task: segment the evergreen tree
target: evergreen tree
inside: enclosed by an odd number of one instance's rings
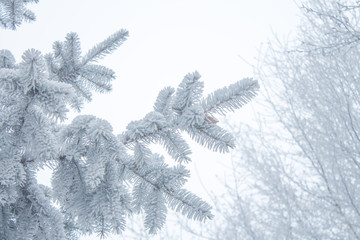
[[[214,151],[225,152],[234,147],[234,139],[232,135],[217,125],[215,114],[222,115],[241,107],[255,96],[258,86],[257,80],[245,79],[215,92],[202,99],[203,83],[198,72],[187,74],[177,89],[166,87],[159,94],[154,105],[154,110],[141,119],[130,123],[122,134],[115,136],[110,125],[107,121],[88,115],[79,115],[69,125],[62,124],[70,107],[80,111],[84,102],[91,100],[92,91],[106,92],[111,90],[111,81],[115,78],[114,71],[95,63],[100,59],[116,50],[128,37],[127,30],[120,30],[82,56],[78,36],[74,33],[68,34],[63,42],[54,42],[52,53],[43,56],[39,51],[32,49],[25,52],[20,63],[16,62],[10,51],[0,50],[0,162],[0,234],[3,239],[63,239],[76,237],[76,232],[87,233],[97,232],[102,238],[111,232],[120,233],[125,228],[127,215],[145,212],[144,222],[149,233],[156,233],[165,223],[168,207],[190,218],[202,221],[213,217],[210,205],[182,187],[190,175],[185,164],[190,161],[191,149],[180,133],[187,132],[195,141]],[[30,1],[4,1],[0,2],[0,20],[3,27],[15,29],[27,15],[23,6]],[[53,169],[52,190],[36,182],[36,172],[45,165]],[[161,144],[175,161],[174,166],[170,166],[164,162],[164,157],[152,152],[149,147],[149,143]],[[53,207],[52,199],[61,207]],[[14,4],[7,8],[8,3]]]

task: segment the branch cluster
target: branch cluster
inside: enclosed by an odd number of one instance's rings
[[[127,30],[120,30],[82,56],[78,36],[74,33],[68,34],[63,42],[54,42],[53,52],[44,56],[34,48],[23,53],[22,62],[17,64],[11,53],[6,50],[0,50],[0,157],[1,161],[0,176],[0,234],[9,239],[27,236],[36,239],[63,239],[67,236],[75,236],[72,232],[91,233],[96,232],[104,238],[109,232],[121,233],[125,228],[127,216],[134,213],[145,212],[145,225],[149,233],[155,233],[164,225],[168,207],[193,219],[202,221],[213,217],[210,205],[195,195],[182,188],[190,174],[184,164],[190,161],[191,148],[179,133],[186,132],[196,141],[214,151],[226,152],[234,146],[234,139],[231,134],[218,126],[214,114],[232,111],[242,106],[255,96],[258,86],[256,81],[247,79],[213,93],[206,98],[202,98],[203,82],[200,81],[200,74],[196,72],[186,75],[176,90],[170,87],[164,88],[159,94],[154,106],[154,110],[141,119],[130,123],[124,133],[115,136],[110,125],[107,121],[88,115],[77,116],[68,126],[59,124],[65,119],[69,106],[80,111],[84,101],[90,101],[92,91],[106,92],[111,90],[111,81],[115,78],[112,70],[94,63],[107,54],[111,53],[127,39],[128,34]],[[47,165],[53,169],[52,190],[37,184],[35,180],[36,170]],[[163,157],[150,151],[149,143],[161,144],[175,161],[174,167],[166,164]],[[52,199],[60,205],[61,211],[51,206]],[[31,222],[31,226],[27,228],[26,222]]]

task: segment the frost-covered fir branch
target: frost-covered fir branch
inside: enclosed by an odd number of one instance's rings
[[[78,233],[97,233],[104,238],[109,232],[121,233],[125,229],[127,216],[141,212],[145,214],[144,222],[149,233],[155,233],[161,229],[166,220],[167,208],[172,209],[193,219],[202,221],[212,218],[211,206],[195,195],[187,191],[183,186],[190,175],[184,164],[190,161],[191,149],[180,133],[185,132],[202,145],[214,151],[226,152],[235,145],[231,134],[218,126],[214,114],[220,114],[240,108],[254,96],[258,88],[257,82],[250,79],[246,79],[203,98],[203,83],[200,79],[200,74],[196,72],[186,75],[176,90],[171,87],[164,88],[159,94],[154,105],[154,109],[142,119],[129,123],[125,132],[118,136],[114,135],[112,127],[107,121],[88,115],[78,116],[68,125],[61,124],[66,118],[70,107],[80,111],[85,100],[90,102],[93,91],[104,92],[111,90],[111,81],[116,77],[112,70],[94,63],[120,46],[128,37],[127,30],[120,30],[82,56],[79,38],[76,33],[69,33],[63,42],[54,42],[53,52],[43,56],[39,51],[32,49],[24,52],[21,63],[17,63],[9,50],[0,50],[0,233],[6,239],[17,239],[21,236],[30,239],[56,239],[75,238]],[[53,168],[52,189],[46,188],[36,183],[36,171],[45,166]],[[164,157],[152,152],[149,147],[149,143],[161,144],[174,161],[173,167],[165,164]],[[60,210],[52,206],[52,199],[60,206]]]
[[[200,75],[197,71],[185,76],[183,80],[176,91],[169,87],[162,90],[159,94],[154,107],[155,111],[148,114],[141,120],[131,122],[127,127],[127,131],[122,136],[124,145],[128,145],[136,141],[141,141],[146,143],[166,141],[163,136],[174,130],[186,131],[197,142],[215,151],[226,152],[235,146],[233,137],[227,131],[216,125],[217,121],[213,115],[217,113],[223,115],[227,112],[240,108],[254,97],[259,87],[257,81],[247,78],[243,80],[210,94],[207,98],[202,99],[203,82],[200,81]],[[177,138],[172,140],[176,146],[184,146],[183,151],[188,149],[184,145],[181,135],[174,131],[173,134]],[[173,152],[169,151],[170,156]]]
[[[83,98],[77,90],[88,91],[81,73],[88,73],[90,69],[98,86],[88,86],[93,89],[100,88],[99,84],[106,83],[114,77],[111,70],[104,71],[105,67],[99,66],[94,67],[88,64],[78,67],[80,48],[76,34],[69,34],[65,42],[56,44],[63,48],[57,48],[54,54],[48,55],[47,62],[39,51],[32,49],[25,52],[22,57],[22,62],[17,64],[12,54],[7,50],[0,50],[0,136],[1,140],[0,147],[1,165],[0,172],[1,176],[0,183],[0,235],[7,239],[16,239],[20,237],[42,239],[65,239],[62,214],[52,207],[51,201],[56,194],[51,193],[50,189],[45,189],[36,183],[35,178],[37,170],[46,165],[55,168],[61,167],[65,159],[59,158],[62,148],[63,150],[61,138],[65,128],[58,124],[65,119],[69,106],[79,107]],[[80,165],[74,157],[72,161],[78,168],[78,174],[93,187],[97,186],[101,168],[94,169],[96,174],[89,172],[83,173]],[[120,32],[118,40],[111,42],[109,46],[102,46],[103,51],[114,48],[111,44],[117,45],[125,39],[125,31]],[[62,82],[64,73],[75,73],[74,77]],[[95,138],[99,131],[92,131]],[[94,155],[102,159],[105,155]],[[121,211],[115,212],[117,214],[123,216]],[[83,230],[80,225],[75,228]],[[91,232],[94,226],[90,224]],[[64,212],[64,215],[73,216]],[[59,71],[53,71],[56,67]],[[80,200],[86,202],[86,198]],[[69,210],[61,206],[65,211]],[[81,214],[89,214],[87,211]],[[121,224],[115,227],[121,228]],[[109,144],[113,143],[108,139]],[[103,167],[99,162],[98,166]],[[117,188],[119,192],[122,188]]]
[[[79,111],[84,101],[91,101],[92,91],[103,92],[107,92],[111,90],[111,81],[115,78],[115,74],[112,70],[100,65],[92,64],[90,62],[96,62],[107,54],[111,53],[127,39],[128,35],[128,31],[122,29],[109,37],[109,38],[93,47],[84,57],[81,57],[81,52],[79,39],[76,33],[69,33],[64,42],[55,42],[53,46],[54,53],[45,55],[45,58],[47,62],[48,71],[52,80],[70,84],[77,93],[72,100],[72,106]]]
[[[23,21],[26,21],[31,22],[36,20],[35,14],[31,11],[26,8],[25,5],[29,3],[36,3],[39,1],[37,0],[0,0],[0,27],[2,27],[6,29],[10,29],[14,30],[19,26],[21,25]]]
[[[99,221],[103,226],[104,220],[110,229],[116,228],[109,219],[113,212],[107,210],[117,201],[116,206],[120,207],[122,213],[117,221],[124,221],[125,215],[141,211],[145,211],[145,225],[150,233],[156,233],[164,224],[166,217],[166,205],[172,209],[196,220],[212,219],[211,207],[196,196],[181,188],[189,175],[182,164],[172,168],[164,164],[163,158],[151,152],[147,145],[152,142],[162,144],[172,158],[179,163],[190,161],[190,149],[178,131],[185,130],[196,140],[201,144],[216,151],[226,151],[229,146],[233,147],[233,139],[230,133],[221,128],[214,123],[207,122],[200,100],[201,95],[197,94],[197,100],[189,100],[193,95],[185,92],[184,88],[180,88],[178,97],[173,99],[168,90],[161,91],[154,107],[155,111],[149,113],[143,119],[131,122],[127,127],[127,131],[117,138],[112,135],[110,126],[106,122],[90,116],[82,116],[75,119],[64,132],[63,139],[67,144],[61,156],[62,160],[71,161],[64,164],[65,169],[57,168],[54,174],[54,188],[60,197],[70,195],[60,191],[65,190],[74,193],[74,200],[63,200],[62,205],[67,206],[78,220],[79,224],[86,219],[86,224],[94,225],[102,232],[106,230],[97,225]],[[101,208],[94,196],[104,188],[103,181],[107,185],[107,193],[102,193]],[[90,213],[97,209],[98,213],[91,218],[84,213]],[[126,187],[128,181],[134,182],[132,191]],[[71,169],[71,175],[63,177],[59,175]],[[90,133],[95,126],[99,139]],[[87,203],[74,201],[79,198],[89,199]],[[180,108],[171,106],[181,106],[175,100],[187,102]],[[246,81],[254,86],[251,91],[256,91],[256,82]],[[111,193],[121,194],[117,199],[113,199]],[[186,84],[191,74],[184,78],[182,85]],[[72,179],[70,185],[64,186],[67,179]],[[110,184],[107,179],[117,179],[115,183]],[[83,231],[92,232],[89,227],[84,226]],[[128,155],[125,148],[133,152],[133,155]],[[105,154],[94,157],[95,152]],[[189,87],[187,91],[194,91],[194,87]],[[162,113],[166,109],[166,118]],[[108,129],[100,133],[99,129]],[[107,161],[99,162],[100,158]],[[122,194],[117,190],[122,188]],[[193,75],[200,76],[197,72]],[[110,170],[114,172],[108,175]],[[101,138],[104,142],[101,145]],[[229,101],[233,101],[229,96]],[[111,164],[111,168],[106,167]],[[86,179],[86,175],[91,177]]]
[[[202,105],[204,109],[205,113],[209,114],[213,113],[217,113],[223,115],[224,115],[228,112],[233,111],[236,109],[240,108],[251,100],[256,94],[258,87],[258,83],[251,79],[247,78],[243,80],[230,85],[229,87],[225,87],[221,89],[217,90],[213,93],[208,95],[208,97],[202,101]]]

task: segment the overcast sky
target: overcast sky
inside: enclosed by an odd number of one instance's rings
[[[271,35],[271,31],[282,34],[287,33],[294,25],[296,7],[292,0],[181,0],[104,0],[100,1],[90,0],[47,0],[31,6],[37,17],[37,21],[30,24],[24,24],[16,31],[2,30],[0,34],[0,46],[11,51],[19,62],[23,52],[27,49],[34,48],[46,53],[51,51],[53,41],[63,40],[68,32],[78,32],[84,52],[114,32],[122,28],[129,30],[130,38],[113,54],[105,58],[101,63],[115,70],[117,78],[113,85],[113,90],[111,94],[95,96],[93,101],[82,112],[95,114],[111,122],[116,133],[122,132],[129,121],[141,118],[151,109],[158,93],[164,87],[170,85],[176,87],[186,73],[198,70],[205,82],[205,92],[209,93],[218,88],[252,75],[252,69],[240,59],[239,55],[248,61],[253,61],[261,44],[266,42]]]
[[[26,49],[35,48],[44,53],[50,52],[54,41],[63,40],[68,32],[77,32],[80,38],[83,53],[94,45],[122,27],[130,31],[130,38],[115,52],[100,62],[115,71],[117,77],[113,84],[113,90],[110,94],[94,95],[92,102],[86,105],[82,113],[91,114],[109,121],[112,125],[116,134],[121,133],[130,121],[140,119],[151,110],[158,93],[165,86],[176,87],[188,72],[199,71],[205,83],[205,95],[219,88],[235,82],[245,77],[252,77],[252,69],[241,58],[253,63],[260,47],[272,38],[273,32],[284,38],[293,30],[297,22],[297,8],[292,0],[142,0],[104,0],[100,1],[90,0],[42,0],[31,8],[37,16],[37,22],[21,25],[17,31],[0,30],[0,49],[9,49],[19,63],[22,54]],[[221,165],[228,160],[228,156],[206,152],[199,147],[195,147],[193,157],[203,182],[212,190],[216,191],[210,182],[214,181],[216,174],[222,175]],[[204,193],[200,190],[197,175],[192,171],[192,178],[188,187],[206,199]],[[240,116],[249,114],[245,111],[240,111]]]

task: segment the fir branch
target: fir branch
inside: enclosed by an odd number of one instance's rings
[[[3,68],[14,68],[15,64],[15,59],[13,55],[9,50],[3,49],[1,50],[0,51],[0,69]]]
[[[166,218],[167,209],[165,205],[165,199],[162,192],[156,189],[153,189],[147,196],[146,200],[145,198],[146,203],[144,209],[145,207],[145,219],[144,223],[146,228],[148,229],[150,234],[156,234],[158,230],[160,230],[163,226],[165,224]]]
[[[181,189],[171,193],[165,192],[167,196],[167,200],[169,207],[177,212],[181,212],[184,216],[185,215],[190,219],[198,220],[200,221],[204,221],[208,219],[211,220],[215,216],[211,212],[211,206],[207,203],[195,195],[185,190]]]
[[[0,27],[6,28],[6,24],[5,17],[6,17],[5,15],[5,11],[2,10],[1,3],[0,5]]]
[[[63,53],[63,43],[59,41],[55,41],[53,44],[52,49],[53,47],[54,56],[55,58],[59,58],[60,57],[62,61],[62,63],[67,64],[66,59]]]
[[[49,73],[49,80],[56,80],[57,76],[56,72],[57,73],[59,72],[59,68],[55,62],[55,59],[54,54],[49,53],[44,56],[44,58],[46,63],[47,69]]]
[[[174,88],[170,87],[166,87],[160,91],[154,105],[154,111],[156,111],[162,113],[165,117],[169,117],[171,114],[171,105],[172,95],[174,94],[175,90]]]
[[[128,145],[137,141],[142,141],[150,143],[151,142],[159,142],[159,132],[163,131],[167,129],[169,125],[165,118],[161,113],[157,112],[150,112],[142,119],[137,121],[133,121],[129,123],[127,127],[127,131],[123,134],[123,138],[122,142],[124,145]]]
[[[73,86],[76,91],[81,94],[82,97],[89,102],[92,100],[92,95],[90,91],[84,88],[79,87],[79,85],[73,82],[70,82],[71,86]]]
[[[87,86],[92,88],[96,91],[100,93],[109,92],[112,90],[112,86],[106,78],[102,77],[96,77],[88,75],[81,75],[81,76],[78,81],[83,83],[83,85],[87,85]]]
[[[11,85],[15,84],[15,82],[19,77],[18,71],[14,70],[15,69],[0,68],[0,86],[9,85],[9,84]]]
[[[135,213],[140,213],[144,205],[144,199],[147,199],[148,191],[146,188],[145,184],[143,182],[139,182],[133,187],[132,192],[133,201],[132,202],[132,208]]]
[[[187,182],[187,178],[190,177],[190,171],[183,165],[179,164],[171,168],[169,172],[168,170],[166,174],[167,175],[166,180],[167,181],[163,183],[166,189],[169,189],[170,191],[173,189],[179,189]]]
[[[84,84],[90,85],[94,87],[97,92],[107,92],[111,91],[111,83],[110,85],[111,80],[115,78],[114,71],[105,67],[98,65],[87,65],[83,67],[79,70],[79,72],[81,77],[84,78]]]
[[[25,10],[23,13],[24,20],[29,22],[34,21],[36,20],[36,16],[35,15],[32,11],[28,10]]]
[[[1,26],[6,29],[8,28],[13,30],[17,30],[16,29],[17,26],[21,25],[22,21],[24,21],[31,22],[36,20],[36,18],[33,12],[26,8],[25,5],[29,3],[31,1],[17,0],[3,0],[1,1],[0,2],[0,26]]]
[[[136,144],[134,148],[134,165],[136,168],[137,169],[141,168],[145,165],[149,163],[151,156],[152,153],[151,153],[150,149],[149,149],[142,144],[141,144],[138,142],[136,142]]]
[[[170,156],[180,163],[184,162],[186,163],[192,160],[189,156],[187,156],[191,154],[191,150],[189,146],[186,142],[181,136],[180,134],[172,130],[167,130],[169,131],[160,131],[159,133],[161,140],[162,138],[162,143]]]
[[[205,202],[195,195],[185,190],[179,189],[170,188],[164,184],[159,184],[153,180],[152,180],[145,174],[136,169],[130,162],[124,164],[129,171],[142,180],[142,181],[150,186],[154,189],[158,191],[162,191],[165,195],[167,197],[167,201],[169,205],[172,209],[185,215],[189,218],[193,218],[195,220],[199,220],[201,221],[214,218],[210,211],[211,210],[211,206]]]
[[[64,43],[66,58],[66,62],[70,63],[68,64],[72,69],[76,69],[78,64],[79,64],[81,52],[80,43],[79,38],[77,34],[73,32],[69,33],[68,33],[66,37],[66,41]]]
[[[92,96],[91,89],[102,93],[111,91],[111,85],[110,83],[115,77],[114,71],[103,66],[91,64],[88,64],[92,61],[95,61],[112,52],[125,41],[128,34],[126,30],[120,30],[101,43],[97,45],[92,49],[80,60],[81,51],[79,39],[76,33],[71,33],[67,34],[66,39],[63,43],[58,41],[53,44],[54,55],[49,54],[46,56],[46,60],[48,67],[52,79],[71,84],[75,90],[79,93],[79,97],[72,99],[72,103],[71,106],[77,109],[81,107],[83,100],[90,101]]]
[[[87,64],[87,65],[82,67],[79,72],[80,72],[80,75],[89,77],[90,78],[95,79],[98,77],[103,77],[105,80],[106,78],[108,83],[111,79],[115,79],[115,73],[113,70],[103,66],[99,65],[91,64]]]
[[[172,109],[177,113],[180,115],[182,113],[184,109],[191,106],[195,103],[199,102],[202,95],[204,83],[200,81],[199,80],[201,76],[196,70],[194,73],[190,73],[186,75],[176,91],[176,93],[173,104]]]
[[[111,53],[117,49],[127,38],[129,34],[127,30],[121,29],[121,30],[115,33],[102,42],[96,45],[95,47],[88,51],[88,53],[84,56],[82,60],[82,64],[83,66],[90,62],[95,62],[99,60],[105,56],[106,55]]]
[[[3,6],[1,10],[5,13],[4,16],[3,21],[5,22],[4,27],[5,25],[5,29],[8,28],[15,30],[17,25],[19,25],[21,21],[19,22],[18,6],[19,2],[18,4],[19,1],[7,0],[3,0],[5,1],[1,1],[0,4]]]
[[[231,85],[218,90],[208,95],[206,99],[202,100],[202,105],[205,111],[205,114],[217,113],[223,115],[227,112],[233,111],[236,109],[240,108],[247,103],[256,96],[259,86],[258,82],[250,78],[246,78]]]
[[[104,218],[104,216],[100,216],[95,226],[95,232],[96,232],[98,237],[100,237],[100,239],[106,239],[109,234],[111,230],[111,229],[108,223],[107,225]]]
[[[189,134],[195,141],[211,150],[215,151],[224,152],[228,152],[230,148],[235,148],[235,140],[233,136],[228,132],[220,127],[216,125],[210,124],[205,124],[201,126],[195,125],[185,129]]]

